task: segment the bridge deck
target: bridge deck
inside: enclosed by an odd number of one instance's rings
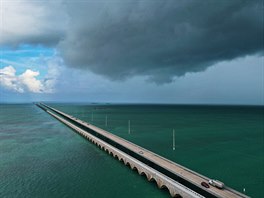
[[[63,115],[68,118],[104,136],[124,146],[133,152],[141,154],[143,157],[155,163],[187,181],[208,192],[218,197],[239,198],[244,197],[246,198],[249,197],[232,189],[227,187],[223,189],[219,189],[210,185],[210,188],[205,188],[201,186],[201,182],[208,182],[209,178],[206,177],[189,169],[169,160],[150,151],[137,145],[117,136],[113,134],[95,126],[89,123],[83,121],[67,114],[44,104],[42,105],[58,113]]]

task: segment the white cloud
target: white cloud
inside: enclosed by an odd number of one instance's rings
[[[16,75],[16,71],[14,67],[12,66],[8,66],[1,69],[0,70],[0,86],[2,86],[7,89],[17,92],[22,93],[26,92],[37,93],[50,93],[54,92],[54,87],[56,80],[56,76],[58,75],[58,71],[54,71],[54,69],[49,70],[47,76],[42,80],[37,79],[37,77],[41,74],[37,71],[35,71],[28,69],[23,73],[20,75]]]
[[[44,92],[44,87],[41,81],[36,79],[37,76],[39,76],[39,72],[38,71],[36,72],[29,69],[28,68],[25,72],[18,77],[18,81],[20,81],[22,85],[24,85],[28,90],[29,91],[35,93],[39,93]]]
[[[8,89],[18,92],[23,93],[24,91],[24,90],[21,85],[19,79],[18,81],[18,77],[15,75],[16,71],[12,66],[8,66],[1,69],[0,70],[0,85]]]

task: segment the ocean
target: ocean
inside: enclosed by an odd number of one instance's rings
[[[264,191],[263,187],[264,147],[263,139],[264,123],[264,108],[260,106],[220,106],[198,105],[159,105],[91,104],[70,104],[49,103],[49,105],[97,126],[128,140],[208,177],[220,180],[228,186],[246,194],[252,197],[260,198],[264,197]],[[129,197],[150,197],[154,198],[169,197],[169,193],[156,187],[155,183],[149,183],[144,176],[140,176],[134,171],[95,146],[33,104],[1,104],[0,109],[0,197],[24,197],[28,198],[45,197],[87,197],[91,198],[112,197],[118,198]],[[172,133],[175,129],[175,150],[172,149]]]

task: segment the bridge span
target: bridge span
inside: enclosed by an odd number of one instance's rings
[[[103,150],[107,152],[114,157],[118,158],[118,160],[129,166],[132,170],[136,169],[140,175],[145,175],[148,181],[155,181],[158,187],[167,189],[172,197],[184,197],[188,198],[192,197],[197,198],[211,197],[228,198],[249,198],[245,195],[225,186],[222,190],[215,187],[206,188],[201,185],[201,182],[208,182],[209,178],[206,177],[189,169],[169,160],[154,153],[137,145],[117,136],[91,124],[83,121],[47,105],[42,103],[35,104],[36,105],[63,123],[74,130],[79,134],[93,143]]]

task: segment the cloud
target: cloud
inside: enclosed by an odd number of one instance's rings
[[[106,2],[99,5],[91,6],[78,7],[79,12],[71,19],[73,26],[59,46],[66,63],[72,67],[85,68],[114,80],[122,79],[136,75],[145,75],[150,77],[149,80],[161,83],[172,81],[174,76],[181,76],[189,72],[199,72],[220,61],[229,60],[250,54],[253,54],[263,50],[262,40],[263,28],[263,21],[261,5],[261,1],[217,1],[219,2],[205,1],[201,2],[189,0],[185,1],[138,1],[135,3],[130,2],[111,4]],[[98,13],[89,12],[94,8]],[[92,17],[93,23],[86,20]]]
[[[47,69],[47,73],[43,81],[44,86],[45,84],[46,93],[52,93],[56,92],[55,87],[55,86],[58,82],[58,80],[62,71],[63,60],[61,58],[57,57],[52,57],[46,61]]]
[[[61,1],[47,1],[47,3],[43,1],[33,1],[18,0],[14,1],[1,1],[1,28],[0,45],[6,45],[15,47],[21,44],[36,44],[53,45],[57,44],[62,37],[64,33],[65,27],[67,27],[67,17],[64,12],[62,8]]]
[[[15,76],[16,71],[12,66],[8,66],[1,69],[0,70],[0,85],[6,88],[17,92],[22,93],[24,92],[24,88],[23,90],[21,83],[20,85],[20,81],[16,80],[18,79],[16,75]]]
[[[44,91],[42,83],[40,81],[35,78],[38,76],[39,76],[39,72],[35,72],[31,70],[27,69],[24,73],[19,76],[19,79],[22,85],[25,85],[30,92],[36,93],[40,93]]]
[[[210,0],[198,1],[193,0],[163,1],[159,0],[133,1],[128,0],[124,1],[80,1],[72,3],[68,1],[44,2],[23,2],[22,7],[11,7],[12,14],[4,14],[4,24],[7,24],[2,43],[9,44],[15,44],[23,42],[34,44],[52,45],[57,48],[67,66],[91,71],[113,80],[122,80],[134,76],[148,76],[149,80],[159,84],[171,82],[177,76],[182,76],[187,73],[203,71],[218,62],[231,60],[248,55],[263,53],[263,9],[261,0],[236,0],[230,1],[226,0],[214,2]]]
[[[54,78],[46,78],[42,81],[37,79],[37,77],[41,74],[37,71],[33,71],[29,69],[28,69],[23,73],[20,75],[16,75],[16,71],[14,67],[12,66],[7,66],[1,69],[0,70],[0,86],[2,86],[7,89],[10,90],[21,93],[27,92],[34,93],[51,93],[54,91],[53,88],[55,83]],[[47,75],[48,76],[53,76],[52,72]]]

